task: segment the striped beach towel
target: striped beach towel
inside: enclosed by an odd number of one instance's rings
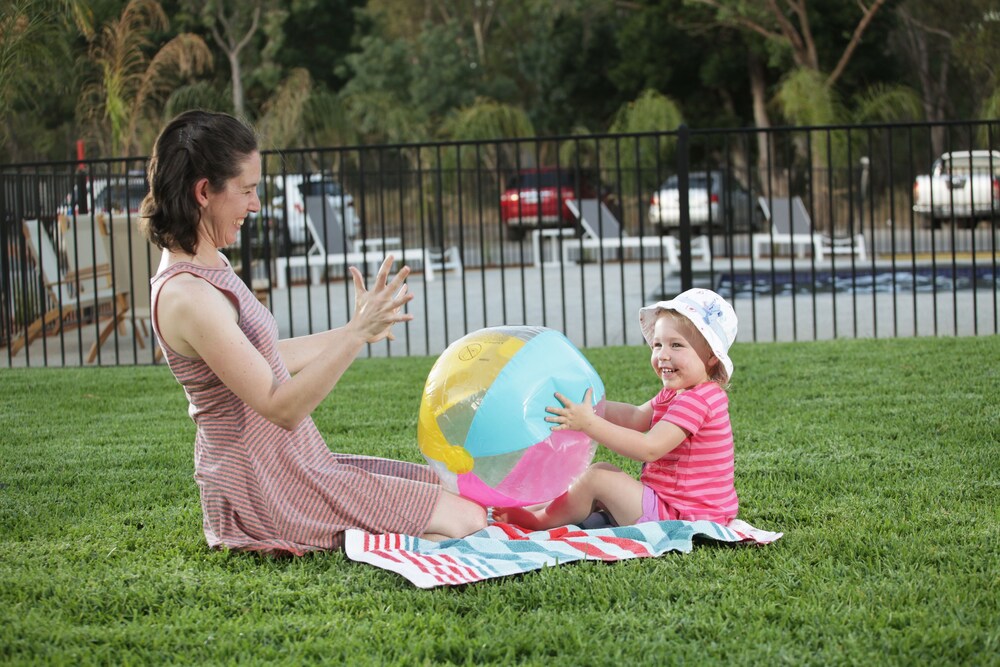
[[[768,544],[780,538],[783,534],[759,530],[738,519],[725,526],[708,521],[661,521],[629,526],[584,530],[571,525],[551,530],[529,532],[510,524],[498,523],[465,538],[436,542],[399,534],[374,535],[358,530],[347,530],[345,538],[345,550],[348,558],[400,574],[419,588],[465,584],[583,560],[615,561],[633,558],[653,557],[674,551],[684,553],[692,551],[695,537],[726,543]]]

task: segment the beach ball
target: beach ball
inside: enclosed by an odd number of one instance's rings
[[[560,332],[543,327],[509,326],[477,330],[452,343],[436,361],[427,378],[419,411],[418,446],[446,489],[486,506],[507,507],[523,506],[550,501],[565,492],[591,463],[597,444],[581,431],[551,430],[552,423],[545,421],[547,406],[560,405],[553,395],[557,391],[576,403],[582,401],[587,390],[592,388],[595,411],[604,416],[605,390],[599,375],[577,348]]]

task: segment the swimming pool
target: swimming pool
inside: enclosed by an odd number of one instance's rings
[[[1000,289],[1000,279],[993,265],[979,266],[941,266],[902,270],[898,268],[857,269],[853,271],[795,271],[724,272],[716,274],[713,288],[724,298],[752,297],[758,295],[780,295],[826,293],[852,293],[856,294],[906,292],[948,292],[959,289]]]

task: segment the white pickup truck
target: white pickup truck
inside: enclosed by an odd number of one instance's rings
[[[1000,218],[1000,151],[974,150],[945,153],[933,163],[931,175],[917,175],[913,185],[913,212],[928,218],[932,229],[939,229],[943,224],[950,225],[952,220],[960,228],[974,228],[979,221]]]

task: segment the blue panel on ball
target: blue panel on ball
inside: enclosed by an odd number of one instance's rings
[[[546,407],[559,404],[553,394],[558,391],[574,402],[582,401],[587,388],[593,388],[593,400],[595,404],[605,396],[604,384],[589,362],[563,334],[554,330],[544,330],[526,344],[504,367],[489,388],[474,417],[465,442],[465,447],[473,457],[493,456],[524,449],[542,441],[550,435],[551,423],[545,421]]]

